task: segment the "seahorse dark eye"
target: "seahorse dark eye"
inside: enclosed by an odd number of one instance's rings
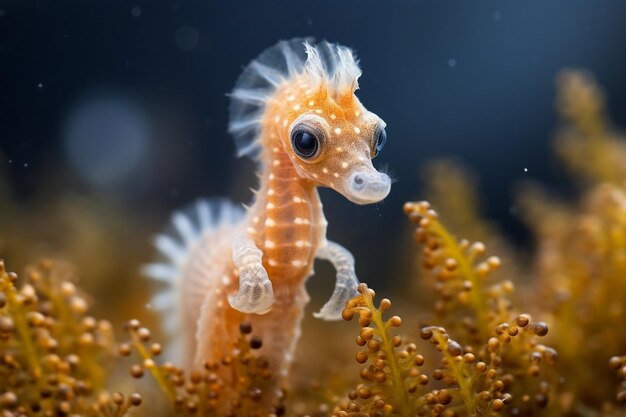
[[[301,157],[306,159],[312,157],[316,154],[319,147],[319,141],[314,135],[309,132],[305,131],[297,131],[292,134],[292,145],[295,152]]]
[[[378,133],[375,144],[374,145],[375,150],[374,155],[378,154],[383,148],[385,144],[387,139],[387,135],[385,130],[383,127]]]

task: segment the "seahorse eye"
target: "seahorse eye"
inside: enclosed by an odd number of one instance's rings
[[[317,138],[311,133],[307,131],[300,130],[293,133],[292,136],[292,145],[295,152],[301,157],[306,159],[312,157],[316,154],[319,147],[319,142]]]
[[[377,155],[383,148],[386,142],[387,138],[386,130],[383,128],[381,128],[377,135],[375,144],[374,145],[374,155]]]

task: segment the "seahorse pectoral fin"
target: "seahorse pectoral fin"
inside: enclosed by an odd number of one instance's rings
[[[233,261],[239,272],[239,289],[237,294],[228,296],[229,304],[235,309],[244,313],[265,314],[270,310],[274,302],[274,296],[272,284],[265,269],[262,264],[262,258],[263,254],[261,250],[257,248],[253,241],[243,234],[239,234],[234,240],[233,245]]]
[[[340,320],[342,312],[347,302],[358,294],[357,289],[359,282],[355,272],[354,259],[350,251],[337,243],[328,241],[317,253],[318,258],[327,260],[331,262],[337,271],[335,288],[331,297],[317,313],[314,313],[314,317],[325,320]]]

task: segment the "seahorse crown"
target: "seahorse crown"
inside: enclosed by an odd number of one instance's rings
[[[263,117],[268,102],[283,82],[297,76],[305,74],[312,88],[326,86],[330,96],[339,96],[345,94],[353,94],[358,88],[358,79],[362,72],[351,48],[322,41],[314,46],[305,39],[294,39],[280,42],[266,50],[254,60],[244,69],[231,94],[229,132],[234,135],[238,156],[247,156],[256,160],[261,149],[260,137]]]

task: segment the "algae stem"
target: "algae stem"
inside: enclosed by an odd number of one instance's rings
[[[387,353],[389,367],[392,379],[392,391],[395,398],[395,402],[401,406],[400,415],[409,415],[410,409],[408,400],[405,394],[404,385],[400,370],[397,362],[397,358],[394,352],[394,347],[388,337],[386,325],[383,321],[381,311],[373,305],[373,300],[369,297],[367,297],[368,307],[372,312],[372,320],[380,331],[379,334],[383,346],[383,350]]]
[[[175,397],[174,393],[170,389],[165,378],[161,372],[161,371],[156,363],[154,365],[148,368],[150,372],[156,381],[162,391],[167,395],[169,400],[173,401]],[[131,335],[135,347],[144,360],[146,359],[153,360],[151,356],[147,351],[139,339],[136,333],[132,330]]]
[[[22,306],[17,296],[17,292],[8,275],[5,271],[2,278],[3,292],[6,293],[9,310],[19,337],[24,347],[25,355],[31,369],[32,374],[36,379],[40,378],[42,373],[36,348],[32,339],[28,324],[22,311]]]
[[[473,305],[477,320],[481,325],[476,327],[480,329],[489,329],[488,312],[486,306],[483,302],[483,298],[480,289],[482,288],[480,280],[476,275],[471,264],[461,251],[455,237],[450,234],[438,221],[434,221],[431,226],[434,230],[443,240],[445,245],[451,253],[452,257],[457,260],[461,272],[471,283],[474,288],[470,291]],[[484,336],[488,336],[486,333]]]

